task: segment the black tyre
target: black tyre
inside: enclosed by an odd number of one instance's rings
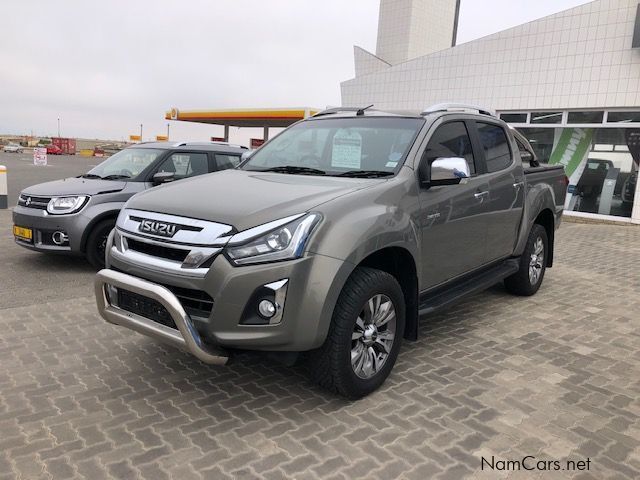
[[[505,279],[504,283],[507,290],[512,294],[524,296],[531,296],[537,292],[543,280],[546,269],[546,265],[548,252],[548,240],[546,230],[540,225],[534,224],[530,232],[525,249],[520,259],[520,266],[518,272]]]
[[[102,220],[94,226],[88,237],[86,247],[86,257],[91,265],[98,269],[104,268],[105,264],[105,252],[107,239],[111,231],[115,225],[115,219]]]
[[[322,347],[311,353],[309,368],[312,379],[325,388],[351,399],[355,399],[365,396],[380,387],[392,370],[401,346],[405,323],[405,306],[403,293],[399,284],[393,276],[385,272],[370,268],[358,267],[351,275],[338,298],[327,337]]]

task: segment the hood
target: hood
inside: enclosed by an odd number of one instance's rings
[[[102,193],[121,191],[125,186],[127,182],[70,177],[65,179],[38,184],[27,188],[22,191],[23,194],[34,196],[52,196],[75,195],[94,195]]]
[[[239,231],[281,218],[311,210],[321,204],[371,185],[375,185],[376,180],[281,174],[235,170],[226,170],[221,172],[194,177],[147,190],[136,195],[127,202],[126,207],[136,209],[213,221],[234,226]]]

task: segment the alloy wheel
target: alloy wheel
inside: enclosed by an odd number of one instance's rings
[[[534,243],[534,250],[530,257],[529,270],[529,280],[531,285],[535,285],[539,280],[541,276],[543,268],[544,262],[544,245],[543,241],[541,237],[537,237]]]
[[[359,378],[369,379],[376,375],[383,367],[391,352],[396,332],[396,312],[394,304],[389,297],[383,294],[376,294],[365,303],[356,321],[352,334],[351,363],[354,372]]]

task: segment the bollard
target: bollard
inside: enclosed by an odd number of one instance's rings
[[[8,209],[8,198],[7,177],[7,171],[6,166],[0,165],[0,209]]]

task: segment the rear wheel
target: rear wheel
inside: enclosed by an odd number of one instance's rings
[[[108,237],[115,224],[115,219],[107,219],[109,220],[104,220],[95,225],[88,237],[86,247],[86,257],[91,265],[98,269],[104,268],[105,264],[106,245]]]
[[[405,307],[403,294],[400,286],[392,275],[376,269],[359,267],[353,273],[344,287],[337,302],[328,334],[323,346],[311,354],[310,372],[313,379],[323,387],[352,399],[360,398],[374,391],[383,383],[390,373],[398,355],[404,331],[405,319]]]
[[[520,264],[518,272],[505,279],[504,283],[507,290],[511,293],[523,296],[529,296],[535,294],[539,289],[545,274],[548,251],[548,240],[545,228],[538,224],[534,224],[529,234],[524,252],[520,259]]]

